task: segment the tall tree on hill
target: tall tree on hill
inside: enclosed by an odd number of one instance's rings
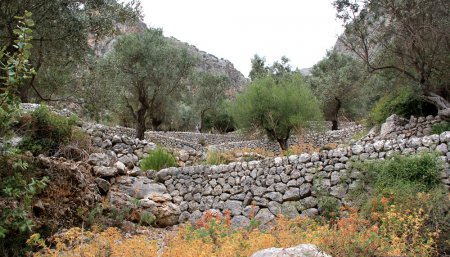
[[[251,61],[252,66],[249,76],[252,81],[258,78],[266,76],[268,72],[268,68],[266,66],[266,61],[264,57],[261,57],[257,54],[255,54]]]
[[[32,12],[35,19],[32,42],[33,46],[30,62],[37,72],[19,88],[18,94],[23,102],[29,102],[31,91],[42,100],[48,100],[49,96],[44,96],[41,91],[44,86],[53,85],[48,91],[53,92],[60,88],[62,83],[68,82],[60,78],[70,79],[65,75],[74,73],[84,61],[91,48],[90,41],[94,43],[106,36],[113,34],[116,23],[136,20],[141,16],[139,5],[136,1],[132,1],[127,4],[122,4],[115,0],[32,0],[0,0],[0,45],[5,45],[8,52],[13,53],[18,50],[14,48],[14,42],[17,38],[13,31],[18,22],[14,17],[22,15],[26,11]],[[0,89],[5,86],[0,83]]]
[[[189,75],[195,63],[193,58],[188,54],[186,50],[177,48],[169,44],[163,35],[162,30],[150,28],[142,34],[131,35],[120,38],[116,44],[113,53],[109,57],[114,61],[115,73],[117,75],[111,78],[110,83],[113,83],[121,87],[126,104],[137,125],[137,132],[136,137],[143,139],[146,128],[147,117],[154,130],[157,130],[163,119],[168,107],[173,99],[177,98],[181,92],[186,90],[185,80]]]
[[[415,86],[416,90],[424,100],[435,105],[438,109],[440,115],[446,119],[450,119],[450,76],[448,70],[450,63],[450,1],[445,0],[337,0],[333,3],[337,10],[337,15],[344,23],[346,29],[344,35],[339,39],[343,45],[364,62],[369,72],[376,72],[386,70],[392,70],[409,79]]]
[[[262,78],[268,75],[270,75],[278,80],[282,78],[284,75],[289,74],[293,72],[291,67],[289,63],[291,61],[285,56],[281,57],[280,61],[276,61],[271,65],[267,65],[264,57],[261,57],[257,54],[255,54],[251,61],[252,65],[251,72],[250,70],[249,76],[251,79],[253,81],[259,78]]]

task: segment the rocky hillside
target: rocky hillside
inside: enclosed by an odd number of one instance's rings
[[[237,70],[231,62],[222,58],[219,58],[209,53],[202,51],[195,46],[179,40],[173,37],[167,39],[172,43],[177,46],[186,48],[189,52],[199,60],[195,70],[202,71],[213,73],[213,74],[225,76],[229,78],[231,82],[231,87],[228,93],[231,94],[241,90],[249,81],[241,72]],[[95,42],[95,40],[91,40],[91,44],[97,55],[102,56],[106,54],[112,50],[117,38],[123,35],[138,33],[143,33],[147,27],[146,23],[140,22],[135,24],[117,24],[116,29],[117,32],[115,36],[104,40],[100,42]]]
[[[249,81],[240,71],[236,70],[233,64],[229,61],[225,59],[217,57],[209,53],[203,51],[199,49],[195,46],[181,41],[171,36],[170,41],[176,45],[181,47],[185,47],[191,54],[199,59],[199,61],[196,67],[197,71],[206,71],[214,74],[221,75],[225,76],[229,78],[232,84],[231,91],[233,92],[240,91]]]

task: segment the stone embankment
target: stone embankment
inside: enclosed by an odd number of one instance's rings
[[[282,157],[271,158],[260,161],[233,163],[227,165],[186,167],[180,168],[168,168],[157,173],[157,180],[164,184],[175,202],[180,208],[181,214],[178,222],[189,220],[193,222],[202,216],[203,212],[211,209],[215,212],[231,211],[233,225],[247,225],[252,215],[264,224],[271,222],[277,214],[281,213],[289,217],[294,217],[298,215],[315,215],[319,213],[318,204],[319,198],[324,195],[329,195],[344,203],[348,201],[348,191],[356,188],[360,185],[361,177],[360,172],[351,167],[352,161],[364,161],[372,159],[382,159],[395,154],[412,154],[422,152],[437,151],[446,165],[442,174],[442,181],[449,189],[450,185],[450,172],[448,166],[450,159],[450,132],[445,132],[440,135],[433,135],[422,137],[412,137],[408,139],[391,139],[372,142],[360,141],[350,146],[312,154],[305,154]]]

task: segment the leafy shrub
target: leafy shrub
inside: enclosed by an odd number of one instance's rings
[[[381,190],[394,187],[401,187],[408,184],[412,185],[419,191],[428,191],[441,184],[440,177],[440,172],[442,168],[442,165],[434,154],[427,153],[425,154],[406,156],[395,156],[385,161],[378,161],[370,163],[366,166],[367,172],[377,174],[376,180],[374,184],[377,189]]]
[[[423,101],[413,90],[406,87],[402,87],[401,89],[397,90],[392,93],[385,96],[380,99],[371,111],[367,120],[368,126],[380,125],[385,122],[386,118],[393,114],[396,114],[408,118],[412,115],[419,116],[424,116],[430,114],[435,115],[437,112],[436,107],[430,104]]]
[[[209,130],[213,129],[219,132],[220,133],[226,133],[231,132],[235,130],[235,126],[233,118],[227,113],[223,111],[226,109],[224,107],[223,110],[220,110],[215,113],[210,114],[205,117],[204,128],[205,130]]]
[[[1,202],[0,215],[0,252],[11,256],[24,254],[25,248],[25,241],[34,226],[31,213],[32,211],[33,198],[43,190],[47,185],[49,181],[48,177],[44,177],[36,178],[36,172],[33,166],[32,159],[25,156],[20,155],[18,150],[10,147],[7,151],[0,154],[0,182],[0,199],[6,200]]]
[[[327,219],[334,219],[339,216],[340,210],[340,206],[339,200],[334,197],[328,196],[322,196],[324,197],[320,197],[318,201],[318,205],[321,216],[325,217]]]
[[[416,221],[422,224],[418,233],[424,234],[440,232],[433,237],[435,247],[442,253],[448,253],[450,249],[448,242],[450,242],[450,222],[449,208],[450,204],[447,190],[442,187],[439,174],[443,167],[437,157],[434,154],[426,153],[425,154],[406,156],[395,156],[390,159],[383,161],[366,162],[365,164],[356,164],[355,167],[363,172],[364,175],[363,182],[365,186],[373,189],[368,191],[362,191],[352,196],[355,202],[360,206],[362,215],[366,217],[370,217],[378,215],[387,211],[391,212],[392,207],[399,212],[406,209],[406,214],[410,214],[414,209],[420,217]],[[386,226],[393,226],[393,224],[386,224]]]
[[[278,142],[282,150],[288,149],[288,139],[290,135],[294,130],[303,128],[308,126],[310,121],[317,121],[323,119],[319,104],[309,87],[306,86],[301,76],[297,75],[288,76],[284,76],[278,80],[270,76],[252,81],[243,93],[237,95],[236,99],[230,108],[230,112],[233,118],[240,129],[253,132],[257,129],[264,131],[269,138]]]
[[[17,121],[19,114],[17,106],[14,105],[4,104],[0,107],[0,138],[5,138],[12,135],[12,127]]]
[[[72,126],[76,123],[77,119],[76,117],[66,118],[50,112],[48,108],[44,105],[42,105],[31,114],[31,119],[25,132],[25,137],[23,142],[21,148],[25,150],[30,150],[35,154],[45,153],[54,154],[58,149],[60,145],[68,143],[72,135]]]
[[[440,134],[446,131],[450,131],[450,122],[442,122],[440,123],[434,124],[432,127],[432,133],[435,134]]]
[[[142,160],[141,159],[140,165],[142,170],[153,170],[158,171],[165,168],[177,166],[175,157],[165,149],[159,147],[153,151],[146,157]]]

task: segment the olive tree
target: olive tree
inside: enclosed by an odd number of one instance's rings
[[[108,36],[114,35],[117,23],[136,22],[141,16],[140,4],[134,0],[125,2],[114,0],[32,0],[0,0],[0,45],[5,46],[7,52],[14,53],[18,51],[14,43],[18,38],[14,31],[19,22],[14,18],[21,15],[26,11],[33,13],[34,20],[32,44],[30,64],[36,71],[31,77],[23,82],[17,90],[22,102],[28,102],[32,92],[42,100],[56,100],[50,94],[67,90],[70,94],[74,94],[73,86],[77,81],[72,77],[79,74],[81,67],[91,52],[96,43]],[[0,89],[6,86],[0,82]],[[43,93],[46,88],[48,95]],[[65,86],[71,89],[64,90]],[[5,58],[0,58],[3,63]],[[0,72],[0,76],[5,75]]]
[[[450,1],[445,0],[337,0],[333,2],[337,10],[337,15],[343,22],[345,26],[345,33],[339,39],[340,43],[355,56],[363,61],[369,72],[379,72],[387,70],[396,72],[398,76],[402,76],[408,79],[422,98],[437,107],[440,115],[450,120],[450,92],[449,88],[450,78],[448,70],[450,63],[450,11]]]
[[[199,123],[198,128],[201,132],[204,126],[206,115],[213,112],[220,107],[221,102],[224,101],[226,94],[226,89],[230,87],[230,82],[228,78],[223,76],[219,76],[208,73],[202,72],[197,74],[193,80],[194,82],[194,109],[198,112],[199,118]]]
[[[313,67],[311,76],[308,77],[308,81],[315,94],[321,102],[326,119],[332,122],[332,130],[338,130],[338,116],[342,108],[343,109],[348,112],[352,112],[352,107],[357,104],[362,87],[362,80],[365,72],[360,67],[360,62],[349,56],[341,54],[337,52],[332,51],[327,53],[327,56]]]
[[[113,52],[110,57],[113,61],[115,69],[115,76],[111,77],[110,83],[114,83],[121,88],[123,98],[127,107],[132,115],[136,123],[137,132],[136,136],[142,139],[147,126],[146,122],[148,118],[154,130],[157,130],[174,99],[187,89],[184,82],[189,75],[194,64],[194,59],[189,55],[185,49],[181,49],[168,44],[167,40],[163,35],[162,30],[150,28],[142,34],[130,35],[120,38],[116,44]]]
[[[282,80],[277,80],[271,76],[268,76],[254,80],[243,93],[238,94],[234,102],[230,107],[230,111],[238,127],[245,130],[251,130],[258,129],[264,131],[270,140],[276,140],[284,151],[288,148],[288,139],[290,135],[294,130],[306,127],[309,121],[313,121],[322,120],[322,114],[317,100],[309,88],[305,84],[300,74],[295,74],[290,76],[284,76]]]

